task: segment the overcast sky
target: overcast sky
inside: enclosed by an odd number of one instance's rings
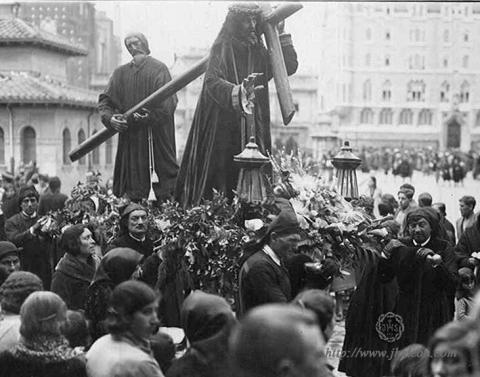
[[[148,38],[152,55],[170,65],[173,61],[174,54],[187,51],[192,47],[208,48],[213,42],[220,29],[231,2],[216,1],[95,1],[96,9],[105,11],[114,22],[115,32],[122,40],[127,33],[133,31],[143,32]],[[318,54],[319,43],[318,38],[318,32],[320,25],[319,17],[323,3],[304,3],[304,8],[289,18],[286,25],[286,31],[291,33],[299,58],[300,65],[303,71],[313,71],[315,64],[315,58]],[[123,59],[125,63],[129,58],[128,53],[123,48]]]

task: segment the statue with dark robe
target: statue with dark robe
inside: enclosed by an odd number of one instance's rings
[[[117,68],[114,72],[105,91],[100,95],[98,108],[103,124],[108,128],[112,128],[119,132],[118,143],[113,180],[113,194],[119,197],[127,197],[134,201],[145,199],[149,196],[152,172],[155,172],[159,182],[152,185],[157,199],[161,200],[169,197],[173,194],[178,168],[176,157],[174,115],[177,103],[175,94],[162,102],[153,100],[146,106],[125,120],[121,114],[138,103],[171,80],[170,72],[165,64],[151,57],[147,39],[140,33],[132,33],[125,38],[125,46],[134,59],[130,62]]]
[[[233,160],[234,156],[242,151],[248,141],[248,136],[254,136],[260,152],[266,155],[271,151],[270,114],[268,81],[273,77],[267,50],[262,41],[259,19],[260,15],[260,7],[253,3],[238,3],[231,6],[221,30],[212,47],[201,93],[196,109],[186,146],[177,183],[176,197],[185,206],[198,204],[202,198],[211,199],[214,189],[223,193],[229,198],[233,198],[233,192],[236,188],[239,170]],[[242,121],[244,114],[243,99],[251,101],[251,89],[241,83],[252,74],[257,74],[255,86],[264,88],[254,92],[255,104],[253,126],[245,127]],[[296,52],[293,47],[290,35],[281,33],[280,39],[288,75],[292,75],[296,70],[298,65]]]

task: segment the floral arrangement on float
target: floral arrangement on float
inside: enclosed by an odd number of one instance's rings
[[[196,288],[219,294],[230,299],[234,298],[237,287],[239,264],[244,250],[280,210],[276,198],[287,199],[296,211],[303,234],[302,249],[318,263],[327,257],[334,258],[342,268],[354,268],[381,254],[383,247],[389,239],[387,234],[371,231],[381,227],[380,222],[373,219],[369,213],[372,202],[365,198],[349,202],[338,193],[333,182],[328,182],[319,175],[316,166],[299,155],[282,153],[271,160],[275,179],[273,197],[261,204],[247,204],[239,197],[231,204],[221,193],[215,192],[212,200],[204,200],[201,205],[185,209],[178,202],[168,201],[157,207],[148,202],[144,203],[149,213],[149,236],[157,247],[175,240],[182,245],[182,255],[171,255],[167,258],[185,258]],[[128,203],[124,200],[108,194],[99,186],[79,183],[73,189],[64,209],[49,214],[45,232],[53,238],[58,238],[65,227],[77,223],[91,224],[102,246],[108,244],[119,232],[120,213]]]

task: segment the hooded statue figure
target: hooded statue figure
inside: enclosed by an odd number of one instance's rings
[[[233,160],[233,156],[242,152],[246,142],[241,125],[242,111],[238,98],[243,80],[253,73],[262,74],[254,85],[264,88],[255,92],[254,135],[260,151],[265,155],[271,151],[270,118],[268,83],[272,76],[268,53],[262,42],[259,26],[260,7],[254,3],[238,3],[231,6],[221,30],[212,47],[200,97],[198,101],[181,166],[176,189],[176,197],[185,206],[199,203],[202,198],[212,198],[213,189],[223,192],[228,198],[232,198],[237,183],[239,170]],[[281,34],[280,39],[288,75],[293,74],[297,68],[297,56],[288,34]]]
[[[151,57],[147,39],[140,33],[131,33],[125,39],[125,46],[134,59],[130,62],[117,68],[114,72],[104,93],[100,94],[98,108],[103,124],[108,128],[112,128],[120,132],[114,170],[113,183],[113,193],[120,198],[124,196],[134,201],[145,199],[149,196],[151,175],[150,168],[154,170],[160,182],[152,184],[157,199],[165,199],[173,194],[178,168],[176,157],[174,115],[178,99],[174,95],[161,102],[154,100],[144,108],[125,120],[120,115],[144,99],[171,80],[169,71],[165,64]]]

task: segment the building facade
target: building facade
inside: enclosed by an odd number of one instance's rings
[[[97,12],[93,3],[84,1],[67,2],[53,1],[51,2],[21,2],[17,11],[17,16],[31,24],[54,33],[61,35],[73,43],[84,45],[89,53],[85,56],[73,57],[67,61],[67,78],[69,83],[76,86],[101,90],[106,86],[109,76],[120,63],[121,55],[121,47],[119,39],[113,32],[113,21],[107,17],[104,12]]]
[[[98,93],[82,87],[71,85],[68,81],[68,61],[73,58],[87,56],[88,51],[83,45],[74,43],[62,36],[34,26],[15,16],[16,12],[8,13],[13,8],[8,3],[0,6],[0,89],[0,170],[14,172],[21,166],[35,162],[41,173],[51,176],[59,176],[63,183],[63,189],[67,192],[79,181],[84,181],[86,173],[90,170],[100,171],[105,181],[112,175],[117,138],[113,138],[79,161],[71,163],[68,157],[70,150],[103,127],[96,109]]]
[[[324,5],[321,27],[322,39],[325,43],[320,73],[319,88],[320,110],[331,117],[330,136],[335,135],[341,139],[350,139],[355,146],[382,146],[411,147],[432,146],[440,149],[457,148],[464,150],[480,149],[480,83],[478,79],[480,71],[480,4],[470,3],[388,3],[379,2],[375,3],[328,3]]]

